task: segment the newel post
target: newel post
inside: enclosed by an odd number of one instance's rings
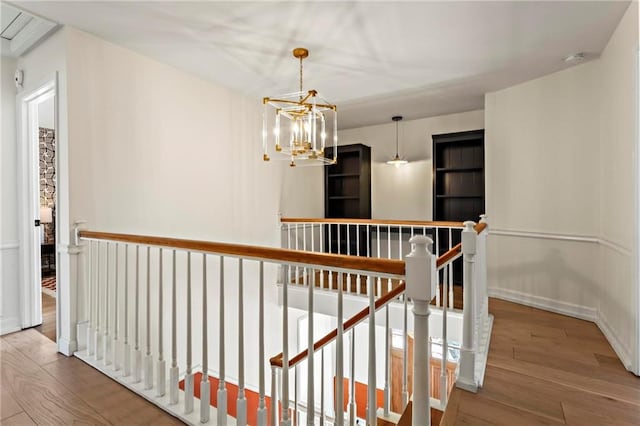
[[[86,260],[86,255],[79,235],[81,228],[86,222],[85,220],[76,220],[73,224],[73,248],[68,252],[77,255],[76,261],[75,286],[72,284],[75,289],[70,291],[69,306],[70,320],[71,326],[75,326],[75,347],[69,355],[75,350],[83,350],[88,349],[88,341],[86,341],[87,331],[89,327],[87,296],[89,282],[89,278],[87,274],[88,268]]]
[[[475,224],[473,221],[465,221],[462,233],[463,273],[463,335],[458,380],[457,378],[456,386],[469,391],[477,392],[477,385],[475,379],[475,357],[474,334],[474,320],[475,316],[474,307],[474,295],[475,291],[474,272],[477,248],[477,234],[474,228]]]
[[[414,329],[413,386],[412,426],[422,426],[431,424],[430,419],[429,340],[429,326],[430,302],[435,291],[436,275],[436,262],[431,250],[433,241],[425,236],[415,236],[409,240],[412,245],[412,252],[405,257],[406,271],[406,295],[413,300]]]

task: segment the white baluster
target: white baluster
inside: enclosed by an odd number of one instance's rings
[[[388,249],[387,258],[390,259],[392,258],[391,249],[391,226],[389,225],[387,229],[388,233]],[[387,292],[390,292],[392,289],[392,282],[391,278],[387,278]]]
[[[124,335],[123,350],[124,360],[123,358],[124,366],[124,376],[126,377],[131,375],[131,349],[129,341],[129,271],[128,266],[129,257],[128,252],[129,244],[125,244],[125,263],[124,267],[125,271],[124,292]]]
[[[369,339],[368,372],[367,391],[368,395],[367,400],[367,423],[373,425],[377,423],[377,398],[376,391],[377,387],[376,382],[376,369],[375,328],[375,301],[373,285],[374,281],[374,277],[369,275],[368,279],[369,289],[368,287],[369,298],[369,323],[368,330]]]
[[[446,286],[448,285],[447,279],[449,274],[449,270],[446,266],[444,269],[443,292],[443,308],[442,313],[443,317],[442,322],[442,353],[441,366],[440,389],[440,400],[443,407],[446,407],[447,395],[447,357],[448,353],[447,332],[447,311],[448,307]]]
[[[161,247],[159,250],[159,259],[158,280],[159,284],[158,309],[158,359],[156,363],[157,376],[156,393],[157,398],[165,395],[166,389],[166,362],[163,355],[163,313],[164,309],[163,296],[163,251]]]
[[[298,229],[298,225],[296,222],[295,229],[295,250],[298,251],[299,249],[299,244]],[[299,271],[299,267],[295,265],[295,284],[298,284],[299,276],[300,276]]]
[[[203,253],[202,266],[202,374],[200,386],[200,419],[201,423],[208,423],[210,416],[210,384],[208,374],[208,330],[207,307],[207,275],[206,254]]]
[[[88,314],[88,324],[86,338],[87,345],[86,352],[88,356],[94,355],[95,351],[93,344],[94,344],[93,337],[93,326],[95,326],[93,301],[92,294],[94,291],[94,277],[95,273],[94,256],[94,242],[90,240],[89,244],[90,248],[89,265],[89,274],[87,298]]]
[[[474,319],[475,317],[473,291],[475,285],[474,278],[475,261],[477,241],[477,234],[474,228],[475,223],[471,221],[465,221],[462,233],[463,271],[463,338],[460,356],[459,374],[456,382],[456,386],[473,392],[477,391],[477,384],[475,380],[475,370]]]
[[[370,226],[368,223],[366,226],[366,238],[367,250],[366,248],[367,253],[366,255],[369,259],[371,256],[371,231]]]
[[[337,254],[341,254],[341,241],[342,243],[341,236],[341,228],[340,224],[337,224]]]
[[[377,257],[379,258],[383,257],[381,255],[381,250],[380,225],[377,225],[376,238],[377,236]]]
[[[191,252],[187,252],[187,279],[186,308],[186,370],[184,382],[185,382],[185,414],[189,414],[193,412],[194,400],[194,375],[192,371],[192,300],[191,289],[192,285],[191,272]]]
[[[283,345],[282,374],[282,393],[281,397],[282,413],[281,426],[290,426],[289,409],[289,374],[288,333],[288,285],[283,285],[282,306],[283,323],[282,336]],[[290,266],[284,266],[288,269]]]
[[[245,366],[244,351],[244,309],[243,286],[243,259],[239,258],[239,263],[238,302],[238,330],[239,334],[238,341],[238,350],[239,368],[238,379],[237,414],[237,424],[240,426],[246,426],[247,422],[247,401],[245,397],[245,383],[244,370]]]
[[[315,232],[315,227],[313,223],[311,225],[310,223],[311,237],[311,251],[314,252],[315,252],[315,240],[314,236]]]
[[[150,248],[148,245],[146,253],[146,325],[145,323],[146,331],[145,335],[146,339],[146,349],[144,361],[144,389],[148,390],[152,388],[153,384],[153,366],[151,350],[150,308],[150,288],[151,284],[150,275]]]
[[[390,338],[391,332],[389,320],[389,308],[388,304],[385,308],[385,371],[384,394],[383,410],[385,418],[389,418],[390,408],[390,401],[391,397],[390,392],[390,364],[391,360],[390,345]]]
[[[314,294],[315,280],[313,279],[308,288],[308,337],[307,376],[307,425],[314,425],[315,416],[314,409],[315,396],[314,389],[315,378],[314,377]],[[313,277],[315,277],[315,271],[312,270]]]
[[[338,291],[337,310],[337,327],[336,350],[336,383],[335,387],[336,391],[335,396],[335,405],[336,409],[335,418],[335,425],[340,426],[344,424],[344,385],[343,380],[344,376],[343,367],[343,353],[344,355],[343,346],[344,321],[343,308],[343,289],[342,291],[343,273],[338,273],[338,279],[340,283]]]
[[[403,360],[402,383],[402,411],[407,405],[409,400],[408,383],[408,303],[406,293],[403,297]]]
[[[355,396],[355,355],[356,351],[355,340],[355,327],[351,328],[350,349],[350,359],[349,398],[349,425],[354,426],[356,421],[357,413],[357,406]]]
[[[453,275],[452,262],[449,266],[448,281],[448,285],[449,295],[448,299],[449,303],[449,308],[452,309],[454,308],[454,296],[453,279]],[[448,228],[449,242],[449,251],[453,247],[452,234],[452,228],[450,227]]]
[[[118,297],[119,283],[119,245],[117,242],[115,245],[115,267],[114,296],[114,337],[112,347],[112,352],[113,366],[115,371],[120,370],[119,349],[118,333],[119,323]]]
[[[328,253],[332,253],[332,226],[330,223],[328,226]],[[329,288],[333,290],[333,274],[332,270],[328,271]]]
[[[220,283],[219,294],[220,307],[219,310],[219,381],[217,393],[217,399],[218,403],[217,410],[217,419],[219,425],[227,425],[227,392],[225,382],[226,378],[225,373],[225,315],[224,268],[224,257],[220,255],[220,275],[219,279]]]
[[[319,252],[323,253],[324,251],[324,246],[323,248],[324,242],[324,226],[325,225],[321,224],[319,230],[319,243],[320,247]],[[324,272],[322,269],[320,272],[320,288],[324,290]]]
[[[319,426],[325,426],[325,393],[324,389],[325,383],[324,384],[325,379],[324,374],[324,347],[322,347],[321,352],[321,381],[320,386],[321,384],[320,393],[321,393],[320,398],[320,407]]]
[[[265,397],[265,357],[264,324],[264,264],[261,260],[259,264],[259,397],[257,415],[258,426],[267,426],[267,413]],[[273,393],[273,383],[272,385],[272,391]],[[272,401],[274,400],[272,393]]]
[[[299,426],[299,421],[298,398],[298,365],[297,363],[294,367],[294,398],[293,421],[293,425],[295,426]]]
[[[103,338],[103,365],[111,365],[111,358],[112,354],[111,347],[110,324],[109,307],[110,292],[109,291],[109,268],[110,264],[109,259],[109,247],[110,245],[108,241],[106,244],[106,253],[105,296],[105,324]]]
[[[276,367],[271,366],[271,381],[270,404],[270,425],[277,426],[278,414],[278,407],[276,391],[277,384]]]
[[[412,252],[405,257],[407,285],[406,295],[413,300],[414,330],[413,387],[412,426],[418,426],[430,425],[430,388],[428,355],[430,302],[432,290],[432,281],[435,271],[436,260],[429,250],[432,240],[423,236],[416,236],[410,240],[412,247]]]
[[[95,296],[96,316],[96,324],[94,332],[94,337],[95,359],[98,360],[102,359],[103,348],[102,343],[102,335],[100,331],[101,319],[101,311],[100,307],[101,303],[100,272],[100,243],[98,240],[97,244],[96,255],[96,291],[94,292]]]
[[[142,379],[142,353],[140,348],[139,335],[139,283],[140,279],[139,272],[139,246],[136,244],[135,257],[135,289],[134,306],[135,310],[134,323],[134,359],[135,363],[134,368],[134,382],[139,383]]]
[[[306,224],[302,224],[303,230],[303,251],[307,251],[306,242]],[[303,269],[302,283],[303,287],[304,285],[308,285],[307,269],[305,266]]]
[[[178,403],[179,397],[179,372],[177,362],[177,315],[176,266],[176,252],[175,248],[172,252],[172,270],[171,303],[171,352],[171,366],[169,372],[169,385],[170,399],[169,403],[173,405]]]
[[[289,249],[293,249],[293,246],[291,240],[292,236],[291,229],[291,224],[289,223],[287,224],[288,234],[287,232],[288,237],[287,248]],[[286,274],[282,274],[285,276],[285,280],[283,280],[283,283],[288,285],[292,280],[291,281],[291,276],[292,272],[287,269],[290,272]]]

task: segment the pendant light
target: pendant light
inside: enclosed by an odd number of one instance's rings
[[[403,159],[399,156],[399,147],[398,128],[399,122],[404,118],[401,116],[395,116],[391,118],[396,124],[396,152],[395,157],[391,160],[387,161],[387,164],[393,165],[396,167],[407,164],[408,162],[407,160]]]

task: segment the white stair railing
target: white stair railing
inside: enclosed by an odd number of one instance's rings
[[[435,242],[434,253],[437,257],[449,250],[459,242],[463,226],[463,222],[406,221],[367,219],[291,218],[281,218],[282,247],[298,250],[332,253],[391,259],[403,259],[408,253],[408,240],[416,235],[429,236]],[[308,276],[308,271],[295,269],[290,278],[290,282],[304,283]],[[454,309],[453,285],[454,274],[452,269],[448,275],[449,308]],[[330,271],[326,281],[324,272],[319,274],[321,289],[330,289],[334,282]],[[392,280],[379,280],[375,295],[380,295],[384,286],[386,292],[392,288]],[[435,306],[442,306],[440,291],[441,280],[436,281]],[[358,282],[355,288],[347,287],[346,292],[362,293],[362,286]],[[459,282],[462,277],[455,277]]]
[[[258,378],[251,378],[258,391],[258,403],[251,415],[259,425],[277,422],[286,426],[301,417],[307,425],[330,421],[337,425],[353,424],[358,412],[355,396],[355,326],[362,321],[367,321],[367,394],[366,421],[371,424],[377,420],[379,406],[383,417],[391,415],[389,302],[404,308],[402,402],[405,407],[409,399],[408,378],[408,308],[412,307],[414,317],[413,424],[428,424],[430,402],[429,362],[418,362],[428,357],[430,303],[438,282],[443,282],[443,356],[439,381],[441,405],[446,405],[448,340],[446,316],[452,301],[452,263],[460,254],[449,252],[442,265],[431,252],[431,235],[427,227],[410,226],[406,231],[399,225],[399,231],[411,234],[411,252],[402,260],[327,255],[311,250],[339,244],[324,235],[299,228],[297,234],[310,239],[310,244],[295,242],[307,252],[214,243],[80,231],[80,239],[88,242],[86,293],[87,297],[87,347],[79,357],[188,423],[209,423],[213,409],[215,424],[247,424],[249,416],[245,385],[245,353],[258,353]],[[465,263],[464,324],[459,384],[482,385],[481,368],[475,366],[479,351],[485,351],[488,320],[486,287],[486,217],[481,224],[466,223],[461,236]],[[282,285],[282,355],[271,359],[272,370],[270,391],[268,396],[265,372],[265,297],[264,262],[282,268],[286,286]],[[306,285],[308,310],[306,354],[320,352],[318,361],[312,357],[289,357],[289,287]],[[329,289],[334,281],[329,277],[335,277],[338,326],[333,337],[319,344],[313,339],[316,285]],[[355,224],[351,226],[330,225],[326,228],[347,237],[349,243],[338,250],[364,255],[360,245],[365,237],[368,255],[381,243],[368,237],[374,228],[386,228],[390,234],[390,225]],[[237,325],[237,352],[226,345],[225,283],[232,277],[238,290]],[[246,293],[258,294],[258,346],[247,351],[244,334]],[[237,378],[236,420],[227,416],[227,383],[225,360],[230,352],[237,361]],[[344,320],[344,291],[365,294],[368,299],[367,312],[355,321]],[[211,393],[209,348],[219,350],[217,408],[212,408],[209,403]],[[306,393],[290,392],[289,381],[302,361],[306,363]],[[378,323],[385,325],[384,350],[376,352],[376,311],[383,308],[385,313]],[[379,355],[384,358],[383,400],[378,402],[376,360]],[[335,389],[325,389],[324,379],[317,391],[314,385],[317,371],[335,376]],[[208,323],[218,305],[218,341],[210,340]],[[335,372],[325,368],[325,351],[334,350]],[[194,331],[202,336],[195,350],[202,354],[199,366],[194,364]],[[191,284],[199,265],[201,288],[195,295]],[[246,262],[252,262],[257,279],[248,280]],[[325,396],[333,394],[334,407],[325,411]],[[345,333],[350,339],[348,358],[343,360]],[[225,260],[238,263],[237,269],[225,273]],[[348,380],[347,414],[342,408],[345,397],[344,377]],[[452,224],[446,231],[450,245],[455,229]],[[170,343],[169,364],[165,359],[165,340]],[[215,285],[219,286],[218,300],[208,292]],[[217,265],[219,280],[207,279]],[[192,266],[194,253],[202,254],[201,261]],[[194,383],[196,367],[202,374],[199,384]],[[286,224],[292,237],[298,225]],[[199,310],[193,310],[193,297],[199,298]],[[199,386],[200,400],[194,398],[194,386]],[[399,237],[398,254],[404,250],[403,240]],[[342,368],[346,361],[349,369],[348,377]],[[258,287],[246,290],[247,282]],[[279,398],[282,410],[274,409]],[[166,261],[168,249],[171,253],[171,262]]]

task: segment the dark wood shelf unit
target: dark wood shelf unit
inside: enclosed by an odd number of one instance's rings
[[[472,220],[478,222],[480,214],[485,213],[484,136],[484,129],[446,134],[433,135],[433,221],[461,221]],[[460,259],[454,262],[454,283],[459,284],[462,280],[462,263]],[[441,247],[447,247],[449,243],[448,231],[442,229],[438,235]],[[461,232],[453,232],[451,245],[457,244],[461,238]]]
[[[338,146],[337,159],[337,164],[325,167],[325,218],[352,218],[371,219],[371,148],[362,144]],[[325,225],[325,249],[329,252],[329,241],[331,245],[331,252],[344,254],[349,253],[354,255],[358,252],[357,241],[360,241],[360,255],[366,255],[369,238],[366,232],[366,227],[361,225],[359,239],[355,225],[349,227],[349,247],[347,247],[347,225]],[[328,148],[325,155],[329,158],[333,156],[333,148]],[[340,226],[340,240],[338,243],[338,226]],[[329,239],[329,226],[331,226],[331,242]]]

